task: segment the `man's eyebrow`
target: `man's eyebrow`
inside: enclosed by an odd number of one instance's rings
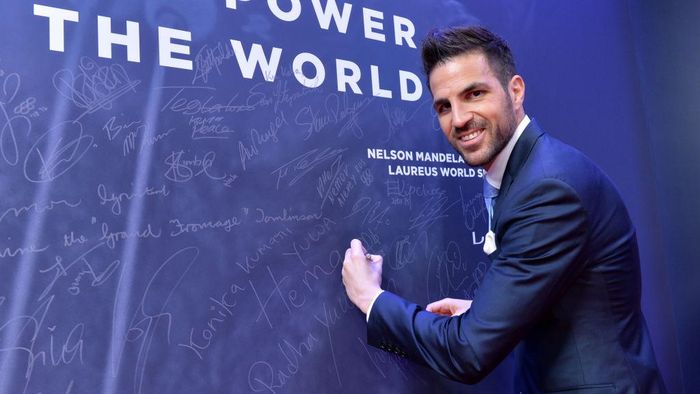
[[[490,86],[486,82],[478,81],[469,84],[462,89],[459,94],[462,95],[473,91],[482,89],[486,89]],[[439,98],[433,101],[433,107],[436,108],[440,105],[449,104],[449,100],[443,98]]]
[[[488,88],[489,86],[487,83],[479,81],[470,84],[465,87],[459,94],[463,94],[471,91]]]
[[[441,105],[449,104],[449,102],[447,99],[443,98],[439,98],[439,99],[434,100],[433,104],[433,108],[437,109],[436,108]]]

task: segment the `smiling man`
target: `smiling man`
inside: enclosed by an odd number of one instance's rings
[[[368,343],[427,365],[449,378],[475,384],[494,369],[505,356],[514,350],[516,362],[515,392],[527,393],[665,393],[640,305],[641,284],[638,251],[634,229],[621,198],[609,179],[583,154],[546,134],[524,112],[525,82],[517,73],[511,51],[502,39],[480,26],[433,31],[424,41],[422,51],[425,72],[440,125],[447,139],[470,166],[482,166],[487,172],[483,189],[489,215],[489,229],[484,248],[492,262],[484,277],[474,300],[442,299],[423,308],[381,289],[382,256],[367,254],[360,241],[354,239],[346,253],[342,275],[349,299],[368,316]]]

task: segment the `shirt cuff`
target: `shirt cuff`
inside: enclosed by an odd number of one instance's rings
[[[369,317],[374,303],[380,294],[384,292],[384,290],[380,290],[372,299],[368,307],[366,317],[366,319],[367,323],[369,321]]]

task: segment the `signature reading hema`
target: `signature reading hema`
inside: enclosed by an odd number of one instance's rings
[[[344,259],[342,277],[349,299],[367,315],[369,344],[427,365],[447,377],[467,383],[480,382],[509,352],[514,352],[516,364],[515,392],[525,393],[665,393],[640,305],[641,284],[638,250],[635,231],[620,196],[607,177],[586,156],[545,133],[524,111],[525,82],[517,73],[510,49],[502,39],[480,27],[469,27],[432,31],[424,41],[422,52],[424,67],[438,120],[447,139],[470,166],[482,166],[487,172],[484,181],[484,197],[489,216],[489,231],[483,246],[491,261],[473,301],[448,298],[431,303],[424,308],[381,289],[382,256],[367,254],[359,240],[352,240]]]
[[[242,76],[247,79],[253,79],[259,67],[263,80],[274,83],[283,51],[282,47],[272,47],[268,54],[260,43],[252,43],[247,53],[245,44],[235,39],[230,39],[230,45]],[[111,59],[113,45],[126,47],[128,61],[139,63],[141,59],[140,38],[140,24],[135,21],[126,21],[126,34],[115,33],[112,28],[112,19],[107,16],[97,15],[97,28],[98,57]],[[188,43],[192,41],[192,32],[158,25],[158,51],[159,65],[178,69],[193,70],[193,66],[200,66],[205,62],[193,61],[188,58],[191,52]],[[38,4],[34,4],[34,15],[47,18],[49,30],[49,47],[50,51],[65,52],[66,26],[73,23],[81,23],[79,11]],[[322,1],[311,0],[311,5],[321,29],[329,31],[333,22],[338,33],[347,35],[347,29],[353,15],[353,4],[343,3],[342,11],[334,0]],[[325,83],[327,66],[314,53],[302,52],[292,58],[292,68],[296,79],[303,87],[316,88]],[[360,82],[363,77],[361,67],[353,61],[337,58],[335,62],[337,91],[345,92],[349,89],[357,95],[367,94],[360,88]],[[364,7],[361,11],[364,39],[387,42],[383,12]],[[412,20],[392,14],[391,22],[394,45],[416,49],[414,41],[415,28]],[[399,96],[402,101],[418,101],[422,95],[422,85],[418,76],[410,71],[398,70]],[[284,1],[285,9],[281,8],[277,0],[267,0],[268,9],[277,18],[285,23],[295,21],[302,15],[302,0]],[[371,96],[391,99],[394,94],[392,90],[382,87],[379,65],[370,65]],[[236,0],[225,0],[225,6],[229,9],[238,9],[240,5]],[[305,67],[313,68],[313,75],[305,75]],[[201,72],[195,68],[195,73]]]

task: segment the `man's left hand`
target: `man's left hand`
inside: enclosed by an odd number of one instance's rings
[[[449,316],[458,316],[464,313],[471,308],[472,300],[461,299],[445,298],[444,299],[431,303],[426,306],[427,311],[442,315]]]
[[[372,300],[382,291],[381,286],[381,279],[383,258],[378,255],[368,255],[361,242],[354,238],[351,242],[350,248],[346,250],[345,259],[343,263],[342,278],[347,294],[350,299],[362,312],[366,314]]]

